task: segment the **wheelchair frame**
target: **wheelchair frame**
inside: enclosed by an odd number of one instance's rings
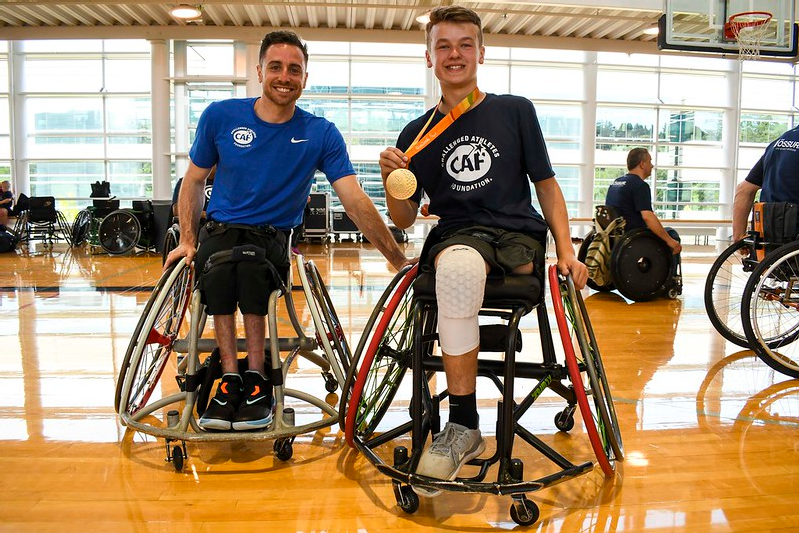
[[[197,289],[193,290],[193,268],[182,259],[163,274],[145,307],[130,341],[117,381],[115,407],[123,424],[131,429],[165,439],[167,459],[179,473],[187,456],[185,442],[240,441],[259,441],[275,439],[274,451],[277,458],[286,461],[292,457],[292,443],[297,435],[331,426],[339,420],[338,412],[325,401],[304,392],[286,387],[289,367],[298,355],[320,367],[327,392],[335,392],[348,370],[351,358],[345,337],[329,296],[314,263],[295,255],[295,263],[312,319],[313,335],[306,335],[298,319],[290,290],[283,288],[273,291],[269,297],[266,347],[276,403],[274,420],[268,429],[252,432],[208,432],[199,427],[195,413],[200,395],[207,397],[215,379],[205,380],[204,370],[208,371],[200,361],[200,354],[212,352],[216,345],[214,340],[201,337],[207,318]],[[154,401],[149,400],[173,351],[178,353],[176,378],[179,391]],[[299,425],[295,423],[294,407],[287,403],[286,398],[295,398],[299,404],[320,410],[319,418]],[[296,337],[282,338],[278,336],[277,310],[280,297],[285,299],[285,307]],[[246,339],[237,339],[237,351],[246,352]],[[188,326],[182,324],[187,310],[189,314]],[[281,359],[281,352],[289,353]]]
[[[615,462],[623,459],[621,436],[599,351],[582,298],[569,278],[560,278],[554,265],[549,268],[550,286],[557,316],[567,364],[557,364],[543,293],[534,308],[538,318],[544,363],[516,362],[519,320],[531,310],[521,306],[496,310],[489,300],[480,315],[498,316],[506,321],[507,332],[503,340],[488,351],[504,351],[505,361],[478,359],[478,375],[489,378],[503,394],[497,408],[497,450],[492,457],[475,459],[466,464],[480,466],[475,477],[438,480],[415,473],[428,433],[437,434],[440,425],[438,407],[440,400],[447,396],[447,390],[431,397],[429,381],[435,372],[444,370],[442,358],[431,353],[436,339],[434,303],[414,300],[411,288],[418,266],[399,272],[378,302],[358,346],[345,385],[340,410],[345,420],[344,429],[347,442],[361,451],[380,472],[390,477],[398,506],[408,513],[414,513],[419,508],[419,499],[412,486],[435,490],[487,493],[512,496],[511,517],[519,525],[530,525],[538,519],[539,508],[524,495],[557,484],[593,470],[591,461],[575,465],[523,427],[518,421],[548,387],[567,401],[567,406],[555,416],[555,426],[563,432],[574,427],[574,412],[579,406],[601,468],[607,477],[615,476]],[[522,461],[512,457],[513,439],[517,435],[559,467],[558,471],[534,480],[525,481]],[[387,413],[403,378],[409,367],[412,371],[413,393],[409,407],[411,420],[391,429],[377,433],[381,420]],[[403,446],[394,447],[391,465],[375,450],[410,431],[412,451]],[[538,382],[517,406],[514,400],[514,378],[532,378]],[[499,463],[496,482],[484,482],[490,466]],[[573,334],[576,338],[582,361],[575,355]],[[571,379],[572,385],[563,385],[563,379]]]

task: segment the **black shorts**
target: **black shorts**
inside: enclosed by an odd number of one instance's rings
[[[484,226],[475,225],[437,231],[438,227],[433,229],[425,242],[421,256],[420,261],[424,270],[434,271],[434,262],[437,255],[447,247],[459,244],[470,246],[478,251],[491,268],[488,277],[503,277],[512,272],[514,268],[533,262],[535,275],[543,276],[543,268],[545,257],[545,249],[542,243],[530,235]]]
[[[243,314],[267,315],[269,295],[286,280],[289,267],[287,242],[285,233],[279,230],[249,229],[243,226],[233,226],[211,222],[200,229],[199,240],[200,244],[195,259],[195,267],[198,274],[198,287],[201,292],[201,299],[208,315],[234,315],[237,305]],[[209,257],[217,252],[234,249],[234,247],[248,244],[264,248],[266,260],[273,264],[273,269],[262,263],[249,261],[220,263],[215,266],[211,275],[206,276],[205,267]]]

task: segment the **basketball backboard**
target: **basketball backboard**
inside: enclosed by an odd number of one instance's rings
[[[738,55],[741,50],[741,45],[733,34],[730,20],[743,21],[746,26],[757,25],[762,34],[754,46],[758,55],[772,57],[793,57],[797,55],[797,27],[794,21],[794,0],[665,0],[666,11],[659,21],[660,27],[658,46],[660,50],[684,50]]]

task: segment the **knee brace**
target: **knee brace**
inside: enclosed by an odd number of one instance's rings
[[[439,343],[443,352],[449,355],[461,355],[479,346],[479,333],[478,314],[483,301],[486,277],[486,264],[481,254],[473,248],[463,245],[457,245],[446,248],[438,255],[436,269],[436,291],[438,314]]]

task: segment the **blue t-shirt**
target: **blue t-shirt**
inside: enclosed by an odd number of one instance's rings
[[[530,183],[554,177],[539,123],[532,103],[524,97],[488,94],[481,103],[461,116],[439,136],[410,160],[409,169],[417,176],[417,190],[411,199],[419,204],[423,190],[430,200],[429,213],[440,216],[439,227],[443,228],[474,224],[527,233],[542,241],[545,236],[547,224],[532,206]],[[426,123],[431,114],[435,112],[428,131],[444,117],[434,108],[407,125],[398,138],[397,147],[405,151]]]
[[[202,168],[210,168],[217,165],[213,192],[207,210],[208,218],[220,222],[254,225],[272,225],[279,229],[288,230],[300,224],[315,172],[319,170],[324,173],[330,183],[346,176],[355,174],[342,136],[334,124],[299,108],[295,109],[294,115],[287,123],[271,124],[259,119],[254,110],[255,98],[225,100],[210,104],[200,117],[195,140],[189,154],[193,163]]]
[[[627,174],[615,180],[609,187],[604,205],[613,206],[625,220],[625,231],[645,227],[646,226],[640,211],[653,211],[651,201],[651,194],[649,185],[641,178],[634,174]]]
[[[793,129],[786,132],[767,147],[763,155],[746,177],[747,181],[762,188],[759,201],[768,202],[788,202],[799,203],[799,126]]]

